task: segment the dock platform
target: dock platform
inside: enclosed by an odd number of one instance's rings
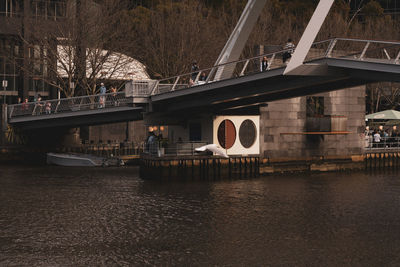
[[[140,175],[142,178],[155,179],[230,179],[252,178],[259,176],[259,171],[260,163],[259,156],[234,156],[227,158],[212,156],[178,156],[156,157],[147,154],[142,154],[140,161]]]

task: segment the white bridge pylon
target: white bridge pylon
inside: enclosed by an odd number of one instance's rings
[[[229,62],[237,61],[241,54],[251,32],[260,15],[265,4],[268,0],[249,0],[246,5],[236,25],[223,49],[220,54],[215,64],[215,66],[223,64]],[[234,70],[234,68],[224,66],[220,66],[217,70],[214,80],[225,79],[231,77]]]
[[[320,0],[320,1],[301,38],[287,66],[283,74],[288,75],[295,72],[296,69],[302,65],[318,33],[334,2],[334,0]]]
[[[267,0],[249,0],[246,5],[236,26],[220,54],[215,64],[215,66],[229,62],[232,62],[238,60],[253,28]],[[296,69],[303,65],[303,63],[318,33],[334,2],[334,0],[320,0],[320,1],[301,38],[284,72],[284,75],[288,75],[295,74]],[[214,80],[220,80],[232,75],[233,71],[233,68],[227,68],[224,66],[220,66],[217,70]]]

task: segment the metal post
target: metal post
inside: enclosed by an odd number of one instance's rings
[[[326,54],[326,57],[331,57],[331,54],[337,42],[337,39],[332,39],[330,43]]]
[[[172,88],[171,91],[174,91],[177,84],[180,78],[180,77],[179,75],[176,79]]]
[[[400,54],[400,50],[396,57],[395,62],[395,64],[399,64]]]
[[[390,57],[390,56],[385,48],[383,50],[388,60],[392,59]]]
[[[245,71],[246,70],[249,63],[249,58],[245,63],[245,64],[239,76],[243,76]]]
[[[367,42],[367,43],[364,48],[362,52],[362,54],[361,54],[359,59],[362,60],[363,60],[363,56],[364,57],[367,50],[370,44],[370,42]]]
[[[4,79],[2,82],[2,86],[4,90],[4,97],[3,95],[4,100],[4,104],[6,104],[6,89],[8,85],[8,81]]]
[[[200,77],[202,71],[198,71],[198,73],[195,79],[196,80],[192,82],[197,83]]]
[[[268,65],[267,70],[271,70],[270,69],[272,65],[274,60],[275,60],[276,54],[277,53],[274,53],[271,58],[268,62]]]
[[[159,81],[157,80],[154,84],[153,88],[150,90],[150,95],[155,95],[155,91],[156,89],[159,85]]]

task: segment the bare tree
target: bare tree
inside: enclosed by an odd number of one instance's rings
[[[105,0],[100,4],[90,1],[79,0],[77,1],[69,1],[66,7],[66,16],[56,21],[52,21],[32,16],[29,22],[29,36],[21,32],[19,37],[29,48],[29,64],[22,64],[18,66],[35,79],[43,80],[46,84],[63,92],[67,98],[75,95],[92,94],[97,93],[96,86],[98,80],[106,80],[113,79],[123,68],[124,72],[127,66],[138,63],[133,59],[118,52],[122,50],[122,41],[113,39],[119,35],[118,30],[123,31],[124,29],[114,27],[125,1],[117,1]]]
[[[125,13],[121,24],[126,28],[128,33],[125,37],[129,44],[126,48],[134,58],[140,59],[140,61],[144,62],[154,77],[167,77],[189,71],[192,61],[196,60],[200,67],[210,66],[215,61],[227,38],[223,32],[224,26],[220,22],[220,17],[214,15],[210,9],[206,8],[201,2],[192,0],[184,0],[179,2],[168,1],[157,5],[152,9],[148,9],[140,6]]]

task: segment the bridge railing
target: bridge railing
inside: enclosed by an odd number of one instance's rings
[[[222,64],[209,68],[203,69],[164,79],[158,80],[154,85],[151,91],[151,95],[159,94],[179,90],[196,86],[229,79],[236,78],[247,75],[260,72],[262,71],[261,66],[261,62],[265,56],[268,62],[268,67],[265,71],[278,68],[285,66],[285,64],[282,59],[284,54],[288,52],[288,49],[279,51],[250,58]],[[232,75],[221,74],[224,70],[228,73],[232,73]]]
[[[204,69],[160,80],[154,83],[149,90],[151,95],[159,94],[183,89],[218,81],[234,78],[259,72],[261,72],[261,62],[264,57],[267,57],[268,63],[268,70],[285,67],[284,59],[285,55],[288,50],[282,50],[274,53],[265,54],[250,58],[227,63]],[[324,41],[315,42],[312,46],[306,58],[305,62],[326,57],[359,60],[382,62],[396,64],[400,64],[400,42],[382,41],[357,39],[343,38],[335,38]],[[230,70],[226,72],[233,74],[225,77],[222,70]]]
[[[151,91],[154,87],[158,81],[156,80],[133,80],[126,83],[125,84],[125,93],[127,97],[147,97],[150,95]]]
[[[125,92],[118,92],[114,93],[110,93],[99,95],[94,95],[48,100],[44,100],[11,105],[8,106],[8,117],[13,118],[23,116],[30,116],[47,115],[60,113],[73,112],[88,110],[102,109],[113,108],[123,106],[127,106],[132,103],[132,98],[125,95]]]
[[[328,40],[314,43],[311,50],[307,56],[306,61],[314,59],[326,57],[356,60],[364,61],[381,62],[395,64],[399,64],[400,52],[400,42],[372,40],[359,39],[343,38],[335,38]]]
[[[20,116],[29,116],[47,114],[52,114],[62,112],[70,112],[100,108],[106,108],[124,105],[128,103],[132,103],[132,97],[148,97],[152,95],[170,92],[207,84],[215,82],[284,67],[285,65],[284,59],[289,49],[245,59],[226,63],[216,66],[160,80],[131,81],[126,84],[125,92],[111,93],[104,95],[95,95],[53,100],[10,105],[8,109],[8,114],[9,118]],[[344,38],[335,38],[324,41],[314,43],[307,56],[305,62],[321,58],[336,58],[365,61],[380,62],[395,64],[400,64],[400,42],[368,40]],[[261,69],[261,62],[264,57],[267,57],[268,65],[265,71]]]

